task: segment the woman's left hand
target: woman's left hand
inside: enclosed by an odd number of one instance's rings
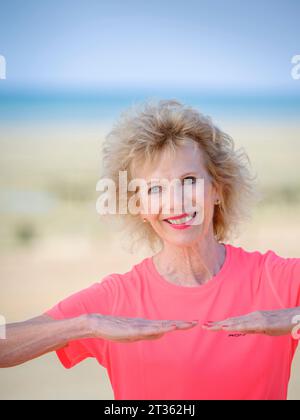
[[[278,336],[292,334],[295,339],[299,339],[300,335],[298,331],[300,328],[300,307],[296,308],[268,311],[257,311],[241,316],[228,318],[221,321],[209,321],[203,324],[203,328],[210,331],[221,331],[219,330],[239,332],[246,334],[264,334],[272,336]]]

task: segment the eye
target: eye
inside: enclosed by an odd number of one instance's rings
[[[157,185],[158,186],[154,186],[148,189],[148,194],[156,193],[160,192],[161,187]]]
[[[184,179],[183,181],[184,185],[188,185],[196,183],[196,177],[192,176],[189,176],[185,178]]]

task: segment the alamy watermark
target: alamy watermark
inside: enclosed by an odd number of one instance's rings
[[[191,214],[197,213],[192,224],[202,224],[204,219],[204,178],[186,177],[184,181],[193,181],[187,183],[177,178],[170,181],[164,178],[151,179],[148,183],[144,178],[136,178],[132,179],[128,182],[127,175],[127,171],[119,171],[118,184],[113,180],[108,178],[103,178],[99,180],[96,187],[96,191],[100,191],[101,193],[96,203],[96,209],[98,213],[102,215],[109,214],[131,214],[136,215],[141,214],[166,214],[171,216],[175,213],[180,214],[186,213]]]
[[[5,80],[6,78],[6,60],[4,56],[2,55],[0,55],[0,80]]]
[[[292,332],[292,337],[296,340],[300,340],[300,313],[299,315],[295,315],[292,319],[292,324],[297,324],[293,327]]]
[[[300,80],[300,55],[294,55],[292,58],[291,62],[293,65],[291,72],[291,75],[294,80]]]
[[[6,338],[6,320],[4,316],[0,315],[0,340],[5,340]]]

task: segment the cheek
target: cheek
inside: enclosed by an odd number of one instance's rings
[[[162,221],[160,219],[161,210],[160,201],[158,195],[159,194],[150,196],[149,194],[149,198],[144,199],[144,200],[141,204],[141,208],[142,214],[146,216],[148,221],[153,227],[156,230],[158,230],[154,227],[159,225]]]
[[[210,187],[208,183],[203,179],[198,179],[196,184],[194,184],[191,188],[191,184],[184,188],[184,198],[185,208],[189,208],[192,204],[192,210],[200,211],[202,209],[206,208],[210,200]]]
[[[203,224],[206,224],[210,222],[213,216],[214,208],[214,204],[212,192],[211,188],[207,187],[202,191],[200,199],[198,195],[198,200],[197,207],[199,210],[199,217],[198,222],[201,223],[201,219]]]
[[[214,205],[214,199],[213,195],[214,191],[212,184],[208,182],[205,182],[204,195],[204,205],[205,209],[210,210],[208,209],[213,209]]]
[[[159,194],[143,194],[140,196],[141,200],[141,209],[143,213],[149,215],[151,218],[151,215],[155,215],[157,216],[160,210],[160,204],[161,206]]]
[[[204,198],[204,211],[205,219],[211,219],[213,214],[214,208],[214,206],[211,194],[209,193],[207,193]]]
[[[207,210],[211,210],[213,207],[213,203],[212,196],[210,191],[209,191],[205,193],[204,198],[204,208]]]

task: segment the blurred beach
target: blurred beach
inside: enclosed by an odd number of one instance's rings
[[[4,93],[0,98],[0,279],[1,283],[0,312],[8,322],[15,322],[37,316],[68,295],[100,280],[110,272],[125,272],[147,255],[146,249],[135,255],[126,252],[117,232],[98,215],[95,208],[97,197],[96,184],[99,178],[101,161],[100,150],[101,142],[112,126],[114,120],[124,108],[150,96],[158,97],[158,93],[121,96],[116,93],[101,95],[65,95]],[[299,169],[300,147],[300,96],[219,96],[180,94],[168,93],[159,94],[164,99],[179,99],[207,114],[225,131],[233,137],[238,147],[242,147],[248,152],[253,170],[257,175],[262,198],[253,210],[253,218],[245,223],[238,238],[230,242],[249,250],[266,251],[270,249],[285,257],[300,257],[299,241],[300,235],[300,182]],[[0,372],[0,399],[111,399],[113,395],[105,369],[89,359],[68,372],[60,364],[53,353],[26,364]],[[300,399],[300,352],[299,348],[293,366],[289,390],[289,399]]]

